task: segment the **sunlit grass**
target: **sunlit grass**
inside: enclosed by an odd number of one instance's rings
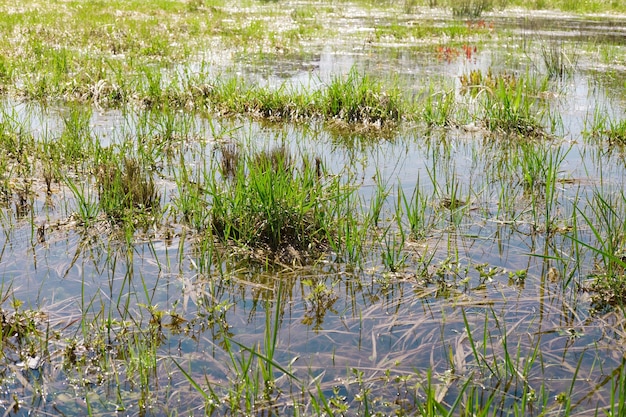
[[[286,148],[280,147],[271,150],[243,156],[235,169],[233,178],[225,180],[218,176],[209,176],[207,186],[211,206],[209,212],[211,230],[219,238],[225,241],[233,241],[252,249],[266,249],[282,258],[285,263],[301,263],[307,256],[322,253],[329,247],[329,240],[337,240],[336,230],[342,215],[347,209],[343,204],[350,190],[339,185],[339,177],[326,177],[321,160],[309,159],[305,156],[300,162]]]
[[[583,148],[574,132],[558,139],[546,123],[548,87],[578,69],[563,49],[541,51],[547,77],[536,71],[482,69],[467,56],[436,57],[433,45],[468,38],[496,43],[510,35],[482,21],[467,21],[516,2],[407,1],[402,4],[322,3],[246,2],[235,7],[221,0],[101,3],[53,2],[37,11],[6,6],[0,22],[10,41],[0,46],[0,90],[8,108],[0,114],[0,256],[4,282],[0,298],[2,384],[2,406],[10,413],[193,415],[572,415],[605,406],[607,415],[619,415],[624,406],[624,373],[618,335],[623,334],[625,202],[620,180],[625,124],[597,109]],[[314,41],[338,43],[341,30],[327,25],[352,20],[360,27],[345,39],[355,63],[309,85],[264,81],[264,74],[215,70],[213,59],[230,68],[241,64],[232,55],[283,63],[301,50],[318,66]],[[375,68],[365,57],[390,46],[376,42],[425,42],[431,71],[412,86],[386,73],[397,61]],[[418,14],[427,6],[441,7],[446,16],[434,26],[407,22],[405,13]],[[591,2],[545,1],[544,6],[587,12],[616,7]],[[580,156],[593,167],[581,167],[573,149],[593,156]],[[18,100],[37,105],[38,114],[29,114]],[[422,71],[410,53],[409,71]],[[439,77],[438,71],[463,74]]]

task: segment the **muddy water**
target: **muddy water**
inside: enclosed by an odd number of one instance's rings
[[[145,330],[150,318],[144,306],[152,305],[181,315],[190,324],[183,330],[174,326],[163,329],[164,338],[156,347],[156,372],[148,380],[152,402],[147,410],[135,406],[143,390],[121,371],[102,383],[86,372],[78,378],[59,366],[66,342],[53,339],[47,348],[46,365],[32,372],[18,367],[19,354],[2,380],[1,405],[9,407],[16,393],[25,403],[15,414],[31,412],[75,414],[85,410],[88,398],[96,414],[112,413],[121,400],[130,415],[165,415],[173,410],[198,412],[203,402],[172,364],[172,359],[184,365],[198,381],[207,381],[219,388],[235,378],[223,347],[225,335],[246,346],[262,346],[267,317],[280,310],[280,326],[274,359],[313,390],[341,397],[359,411],[358,394],[369,389],[373,408],[386,413],[401,405],[410,409],[430,370],[442,401],[453,402],[464,380],[471,375],[487,393],[496,392],[496,407],[506,412],[532,391],[545,396],[547,410],[556,411],[565,406],[554,398],[565,391],[576,415],[606,408],[610,400],[611,382],[622,365],[624,347],[621,340],[623,319],[619,313],[590,314],[590,294],[580,289],[594,269],[594,252],[577,248],[567,232],[549,235],[537,225],[532,210],[545,210],[544,203],[535,207],[520,185],[519,173],[507,179],[497,167],[511,162],[510,148],[490,142],[488,134],[460,129],[430,133],[407,126],[394,138],[345,140],[314,123],[306,126],[262,126],[250,121],[193,121],[190,136],[205,138],[185,147],[191,165],[200,165],[217,139],[267,146],[281,142],[323,157],[332,173],[351,165],[366,207],[376,190],[377,176],[391,191],[382,219],[392,217],[399,187],[409,196],[416,188],[431,200],[426,213],[431,225],[425,237],[404,243],[405,266],[397,275],[385,270],[378,245],[367,249],[361,269],[330,261],[307,269],[265,271],[226,260],[213,260],[209,267],[196,239],[177,229],[170,238],[159,236],[129,246],[103,233],[82,235],[68,217],[76,205],[68,191],[59,192],[47,203],[36,201],[31,217],[17,218],[12,207],[3,207],[0,270],[5,288],[26,307],[43,310],[65,338],[84,335],[78,324],[83,316],[96,322],[126,320]],[[542,70],[532,48],[517,54],[514,47],[527,39],[556,38],[563,42],[620,42],[619,20],[563,18],[535,13],[524,18],[496,15],[485,18],[497,27],[511,28],[510,38],[488,40],[471,59],[461,55],[442,59],[434,49],[414,49],[407,44],[316,47],[302,57],[243,63],[242,72],[270,83],[315,86],[355,66],[373,75],[393,72],[414,87],[433,77],[443,77],[458,88],[458,76],[472,69]],[[553,141],[542,145],[552,155],[559,151],[563,158],[558,171],[559,184],[551,214],[564,229],[576,211],[574,203],[583,208],[598,188],[609,194],[624,189],[624,161],[583,139],[582,130],[596,108],[623,115],[623,99],[592,78],[591,66],[581,54],[581,70],[555,86],[554,107],[562,119]],[[93,134],[105,145],[140,131],[139,116],[96,112],[92,116]],[[17,105],[15,109],[34,133],[56,135],[61,126],[57,112],[26,111]],[[450,196],[450,184],[455,184],[468,209],[459,217],[438,203]],[[311,299],[309,281],[324,283],[334,296],[317,305]],[[45,242],[38,241],[37,226],[58,223],[57,227],[47,229]],[[294,413],[291,400],[279,400],[280,413]],[[580,240],[593,239],[593,232],[581,225]],[[274,303],[279,280],[282,284],[282,304]],[[525,279],[515,279],[516,271],[525,271]],[[289,392],[284,378],[276,385]],[[175,191],[166,177],[161,185]]]

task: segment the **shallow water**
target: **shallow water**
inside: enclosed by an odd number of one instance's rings
[[[339,172],[350,165],[366,208],[376,191],[378,178],[390,191],[380,223],[390,225],[399,186],[409,197],[415,188],[429,198],[427,236],[403,244],[406,265],[397,275],[385,270],[379,245],[367,249],[362,269],[330,260],[306,269],[264,269],[229,259],[208,259],[197,238],[173,224],[171,237],[160,233],[129,246],[106,230],[81,235],[69,217],[77,202],[60,186],[47,203],[36,199],[28,215],[18,219],[12,206],[2,208],[0,267],[5,292],[24,302],[23,307],[46,311],[51,328],[64,336],[45,347],[45,365],[32,371],[18,366],[23,352],[2,375],[1,404],[9,409],[16,394],[24,404],[12,414],[77,414],[90,407],[96,415],[111,413],[122,403],[129,415],[166,415],[172,411],[199,412],[204,402],[172,363],[180,363],[192,376],[219,389],[235,379],[223,342],[230,339],[263,352],[266,322],[279,308],[280,326],[274,360],[291,371],[309,389],[340,397],[358,409],[358,394],[369,389],[373,408],[385,412],[415,401],[413,388],[431,371],[442,401],[453,402],[469,374],[488,392],[498,392],[499,408],[507,412],[530,390],[546,390],[547,409],[555,412],[563,407],[554,397],[566,391],[577,415],[608,407],[612,379],[623,365],[623,318],[619,313],[591,314],[590,293],[580,290],[594,269],[595,254],[576,245],[567,231],[550,235],[537,226],[534,209],[540,211],[539,222],[545,221],[545,204],[525,192],[514,158],[525,150],[494,142],[489,134],[455,129],[434,133],[407,126],[392,138],[343,137],[314,122],[303,125],[264,125],[248,120],[210,120],[188,116],[188,130],[180,133],[180,151],[193,169],[200,169],[217,141],[248,143],[260,148],[282,143],[323,158],[330,172]],[[522,19],[498,14],[484,18],[498,28],[510,28],[510,37],[484,40],[474,56],[437,57],[436,48],[417,48],[409,43],[312,45],[303,55],[236,61],[244,75],[274,85],[316,87],[355,67],[367,73],[385,76],[392,72],[418,96],[426,80],[437,78],[458,89],[458,77],[472,69],[542,70],[533,48],[519,51],[518,44],[546,37],[564,42],[620,43],[620,19],[585,19],[532,13]],[[578,205],[583,212],[598,189],[610,197],[624,189],[624,159],[584,140],[582,132],[596,108],[623,115],[625,99],[595,79],[594,66],[582,55],[580,69],[571,77],[555,83],[551,106],[560,117],[555,140],[533,146],[544,147],[547,155],[563,155],[558,171],[559,184],[549,216],[562,228],[570,224]],[[87,359],[73,372],[60,365],[68,336],[86,340],[91,331],[80,327],[82,317],[107,325],[111,337],[104,350],[85,345],[86,354],[121,364],[101,381]],[[142,122],[147,114],[95,111],[91,117],[92,135],[105,146],[144,132],[165,134],[167,127]],[[141,383],[126,375],[134,348],[121,345],[151,337],[149,305],[180,316],[187,322],[163,327],[157,343],[151,339],[155,357]],[[63,109],[31,110],[11,102],[4,105],[17,111],[21,122],[40,139],[60,134]],[[356,14],[340,23],[362,30],[386,17]],[[307,295],[312,291],[309,282],[324,283],[334,296],[317,306]],[[455,212],[437,204],[450,195],[452,183],[468,208]],[[165,203],[177,192],[166,166],[160,184],[166,190]],[[119,334],[117,320],[133,323],[135,338]],[[294,413],[291,399],[276,400],[276,412]],[[594,242],[593,232],[581,224],[579,240]],[[149,392],[147,409],[137,408],[138,399]],[[508,274],[526,270],[526,279],[517,281]],[[276,385],[289,394],[290,385],[283,377]],[[38,240],[37,227],[46,225],[45,241]],[[508,177],[503,174],[509,163],[517,174]],[[506,368],[507,353],[518,370]],[[481,268],[494,269],[491,275],[481,276]],[[280,281],[282,304],[275,302]],[[527,380],[517,373],[526,368]]]

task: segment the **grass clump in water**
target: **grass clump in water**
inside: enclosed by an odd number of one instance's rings
[[[626,144],[626,120],[621,120],[609,118],[602,114],[601,110],[597,110],[594,116],[593,124],[588,134],[593,137],[606,141],[610,147],[617,147],[618,149],[623,148]]]
[[[473,70],[460,76],[461,90],[459,91],[463,94],[469,94],[473,97],[477,96],[483,91],[493,91],[501,87],[508,89],[514,89],[519,81],[513,73],[503,72],[495,75],[490,67],[485,75],[480,69]]]
[[[490,68],[485,74],[480,70],[474,70],[460,76],[460,93],[470,97],[482,108],[482,112],[476,112],[483,124],[490,131],[501,134],[535,138],[545,136],[546,132],[541,124],[542,117],[539,97],[539,92],[545,87],[545,83],[541,83],[535,78],[520,76],[506,71],[495,75]]]
[[[28,351],[32,350],[37,347],[39,340],[42,336],[42,325],[45,321],[46,317],[44,313],[35,310],[27,309],[21,309],[22,301],[14,298],[11,302],[14,311],[8,311],[0,307],[0,330],[2,337],[3,360],[9,351],[18,352],[23,355]],[[9,294],[7,293],[1,295],[5,302],[8,298]]]
[[[120,160],[101,164],[97,173],[97,183],[101,209],[111,218],[118,221],[125,218],[127,214],[134,212],[151,212],[160,206],[160,195],[149,172],[134,158],[124,158]]]
[[[626,120],[622,120],[620,121],[611,121],[607,130],[604,132],[609,141],[610,144],[622,146],[626,145]]]
[[[562,42],[557,42],[553,41],[542,45],[541,50],[541,56],[547,72],[548,76],[554,78],[562,78],[566,76],[571,76],[575,69],[577,61],[577,56],[573,52],[569,53],[564,49]]]
[[[542,137],[546,134],[540,122],[541,118],[541,110],[538,106],[538,101],[532,93],[541,87],[536,86],[534,80],[525,78],[512,76],[505,74],[491,79],[488,74],[485,80],[487,84],[484,86],[486,94],[483,103],[484,107],[483,122],[490,131],[503,133],[509,135],[516,135],[524,137]]]
[[[593,292],[592,299],[592,308],[597,312],[605,312],[626,304],[626,254],[624,249],[626,245],[626,196],[623,191],[613,195],[607,195],[606,190],[597,190],[589,201],[587,210],[576,206],[577,213],[582,218],[582,222],[591,232],[595,240],[592,244],[582,242],[579,235],[571,236],[573,240],[588,248],[595,254],[594,269],[589,276],[590,280],[587,288]]]
[[[401,102],[398,91],[393,90],[388,92],[384,90],[381,84],[374,81],[366,75],[362,76],[354,69],[348,73],[347,78],[334,77],[324,93],[322,99],[322,112],[327,118],[338,119],[350,123],[361,123],[367,125],[382,126],[398,122],[401,115]]]
[[[207,91],[206,104],[223,115],[245,114],[264,119],[275,120],[293,120],[321,118],[352,127],[361,126],[368,128],[379,128],[393,126],[400,120],[404,104],[397,88],[385,89],[382,83],[353,69],[345,77],[335,76],[326,87],[318,91],[292,91],[284,85],[276,89],[248,83],[238,77],[216,82],[214,86]]]
[[[305,157],[301,166],[296,166],[293,156],[282,146],[269,151],[263,151],[249,155],[241,155],[234,176],[229,179],[215,175],[210,179],[209,192],[212,202],[210,213],[212,231],[222,241],[235,243],[251,249],[264,258],[273,258],[278,262],[298,264],[308,258],[320,254],[327,249],[329,237],[333,236],[342,215],[341,206],[345,192],[339,185],[337,177],[327,178],[323,173],[322,162],[318,159],[312,160]]]
[[[449,2],[454,17],[471,18],[477,18],[481,16],[484,12],[492,10],[493,7],[492,0],[454,0]]]

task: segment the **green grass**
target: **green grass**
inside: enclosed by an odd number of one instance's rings
[[[418,112],[421,110],[421,117],[425,124],[430,127],[447,127],[455,124],[454,118],[456,103],[454,99],[453,91],[449,90],[439,91],[435,91],[435,86],[431,85],[423,102],[417,104]]]
[[[496,82],[494,87],[487,90],[485,97],[483,122],[489,130],[526,137],[540,137],[544,135],[544,131],[541,125],[541,108],[537,106],[538,100],[531,95],[533,79],[518,79],[511,82]]]
[[[571,238],[584,247],[591,250],[597,263],[596,269],[589,274],[589,283],[594,292],[594,308],[599,311],[605,311],[624,305],[626,294],[624,290],[624,269],[626,265],[623,259],[623,250],[626,237],[626,231],[624,227],[626,197],[620,192],[609,194],[600,189],[593,193],[592,199],[588,202],[586,211],[576,206],[576,217],[580,218],[579,222],[587,227],[591,232],[593,239],[590,243],[583,242],[579,236],[572,234]]]
[[[100,208],[111,218],[118,221],[128,216],[132,218],[137,215],[128,211],[135,211],[139,213],[155,214],[160,208],[160,196],[150,172],[135,159],[129,158],[121,158],[121,160],[104,162],[99,166],[96,174]]]
[[[453,1],[449,2],[449,6],[452,10],[453,16],[460,18],[470,18],[474,19],[478,18],[485,12],[491,11],[493,7],[493,0],[461,0],[459,1]]]
[[[397,122],[401,116],[401,108],[398,90],[385,91],[380,83],[376,82],[366,75],[362,75],[353,69],[345,77],[334,77],[322,95],[322,113],[330,119],[337,119],[351,123],[356,123],[380,125]]]
[[[576,67],[578,58],[574,51],[566,51],[561,41],[559,42],[554,41],[541,45],[541,57],[548,75],[554,78],[561,78],[572,75]]]
[[[225,180],[219,175],[209,174],[206,186],[210,205],[209,214],[211,232],[221,240],[253,249],[265,250],[287,264],[304,262],[309,256],[314,258],[327,250],[331,244],[341,238],[335,230],[347,208],[344,202],[351,189],[340,186],[339,177],[325,176],[322,161],[303,156],[302,161],[298,161],[286,147],[279,147],[240,157],[232,179]]]
[[[608,415],[620,415],[624,402],[624,370],[605,349],[620,357],[619,343],[610,337],[623,334],[625,214],[626,201],[620,182],[624,123],[596,108],[589,136],[601,139],[578,145],[575,131],[562,139],[546,125],[561,105],[544,94],[576,69],[564,47],[540,52],[548,77],[517,68],[498,72],[495,53],[493,69],[479,70],[463,57],[445,63],[435,52],[436,45],[469,41],[497,47],[509,34],[484,22],[462,22],[508,3],[474,2],[335,3],[305,4],[246,2],[237,7],[217,1],[117,1],[107,4],[64,2],[1,14],[0,28],[12,40],[0,46],[0,90],[8,107],[0,116],[0,213],[3,280],[0,303],[3,384],[2,405],[20,413],[38,414],[41,391],[65,415],[143,414],[272,415],[575,415],[590,404],[606,407]],[[313,87],[257,81],[250,74],[233,75],[242,54],[302,70],[302,58],[317,60],[312,43],[334,41],[343,28],[329,27],[353,19],[364,29],[343,38],[358,61],[354,68],[333,74]],[[396,79],[387,74],[399,55],[414,70],[413,58],[427,53],[428,76]],[[454,19],[420,26],[403,13],[421,13],[421,5],[453,8]],[[545,7],[598,10],[597,2],[546,1]],[[222,59],[222,52],[236,61],[221,73],[203,53]],[[360,58],[392,48],[388,62]],[[40,112],[30,114],[17,99],[40,106]],[[455,73],[471,69],[459,78],[434,74],[442,69]],[[590,169],[581,169],[572,149],[579,150]],[[419,41],[418,55],[405,51],[406,44]]]
[[[402,212],[406,213],[406,220],[408,223],[409,237],[416,240],[422,239],[428,235],[429,224],[428,211],[428,199],[420,189],[416,185],[410,198],[405,194],[402,188],[398,187],[398,193],[400,205],[398,209]],[[417,185],[420,182],[418,176]]]
[[[592,122],[587,122],[588,125],[586,135],[590,138],[594,138],[602,142],[606,141],[611,148],[620,149],[626,144],[626,121],[618,118],[613,118],[607,115],[603,109],[597,109],[595,110]]]

